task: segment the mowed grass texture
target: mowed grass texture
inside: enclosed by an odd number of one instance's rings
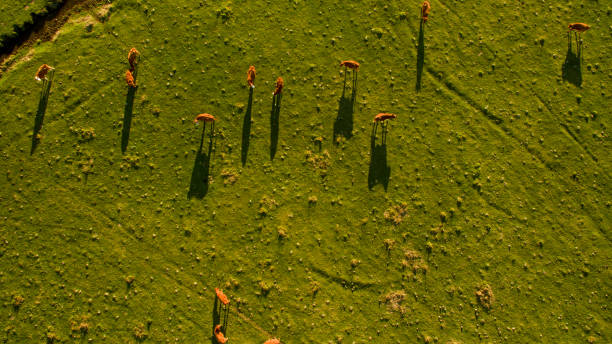
[[[604,2],[505,2],[431,1],[432,11],[420,35],[420,2],[380,1],[225,1],[115,1],[104,23],[90,13],[77,14],[53,40],[19,52],[0,80],[0,181],[0,326],[4,342],[169,342],[196,343],[212,341],[214,288],[219,286],[232,299],[227,335],[232,343],[259,343],[274,336],[287,343],[411,343],[415,342],[510,343],[610,341],[610,162],[609,115],[611,70],[610,7]],[[38,139],[32,138],[42,85],[32,79],[42,62],[57,68]],[[581,70],[568,52],[567,23],[588,22],[593,28],[583,35]],[[135,93],[129,94],[124,80],[128,50],[134,46],[141,52]],[[372,143],[372,118],[379,112],[395,113],[384,142],[379,128]],[[213,139],[192,124],[194,116],[205,111],[217,117]],[[347,58],[361,62],[353,109],[351,79],[338,64]],[[286,80],[279,111],[273,109],[272,94],[277,76]],[[246,77],[249,64],[258,69],[250,107]],[[278,144],[273,150],[278,116]]]

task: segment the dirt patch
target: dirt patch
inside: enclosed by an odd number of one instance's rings
[[[100,7],[96,13],[99,20],[104,21],[108,16],[110,10],[112,6],[112,4],[108,3],[110,4],[103,5]]]
[[[79,16],[81,17],[71,19],[68,21],[69,23],[80,24],[86,27],[91,27],[98,22],[95,18],[90,15],[87,15],[83,16]],[[58,29],[60,30],[56,31],[51,39],[51,41],[55,41],[63,31],[62,29]]]
[[[29,49],[28,53],[20,59],[20,62],[26,62],[32,59],[32,58],[34,54],[34,49]]]
[[[37,18],[33,26],[20,34],[13,42],[9,43],[5,46],[0,54],[0,79],[3,74],[16,60],[9,58],[17,53],[21,49],[31,47],[39,40],[44,42],[54,40],[57,36],[57,34],[64,24],[76,13],[94,8],[100,4],[100,0],[67,0],[59,9],[41,18]],[[105,11],[106,15],[110,9],[110,4],[102,6],[102,8],[106,7]]]

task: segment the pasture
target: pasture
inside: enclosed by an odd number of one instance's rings
[[[231,301],[225,332],[231,343],[261,343],[275,336],[285,343],[606,343],[612,341],[610,315],[611,143],[609,137],[612,76],[611,4],[604,1],[490,1],[432,0],[428,23],[420,23],[420,1],[310,1],[112,0],[76,5],[60,30],[16,49],[0,66],[0,320],[1,342],[189,343],[214,342],[212,333],[221,316],[215,310],[214,288],[219,286]],[[41,106],[41,85],[33,76],[43,62],[56,68],[47,101]],[[141,52],[135,89],[126,87],[127,53],[133,46]],[[592,25],[579,42],[566,31],[570,21]],[[382,112],[397,114],[386,126],[373,132],[373,116]],[[202,112],[216,117],[213,136],[210,124],[195,126],[192,119]],[[357,60],[361,65],[356,76],[339,65],[342,60]],[[285,80],[280,105],[272,102],[278,76]],[[257,70],[254,90],[247,87],[246,72],[252,64]],[[3,23],[14,19],[6,10],[0,14]]]

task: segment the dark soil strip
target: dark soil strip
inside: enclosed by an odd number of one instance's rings
[[[0,47],[0,78],[4,71],[9,67],[11,63],[6,61],[20,49],[26,47],[32,47],[37,40],[48,41],[52,39],[57,32],[68,20],[73,13],[105,3],[105,0],[64,0],[61,4],[57,4],[50,7],[45,14],[32,14],[33,20],[32,24],[25,25],[19,31],[16,36],[5,40]]]
[[[39,13],[31,13],[32,22],[23,23],[22,25],[14,27],[15,33],[12,35],[7,35],[2,37],[2,41],[0,41],[0,57],[11,53],[16,46],[18,46],[24,42],[32,31],[36,31],[42,23],[54,17],[62,6],[65,0],[50,3],[50,4]]]

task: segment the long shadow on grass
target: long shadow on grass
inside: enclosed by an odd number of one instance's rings
[[[53,78],[52,71],[49,75],[49,80],[45,79],[43,81],[43,87],[39,98],[39,102],[35,119],[32,136],[31,153],[30,151],[31,156],[34,152],[40,141],[39,134],[42,128],[47,107],[49,95]]]
[[[351,95],[349,98],[346,94],[346,80],[347,70],[345,67],[345,76],[342,95],[339,100],[338,114],[334,122],[333,131],[333,139],[336,144],[338,143],[338,137],[351,138],[353,134],[353,126],[354,104],[356,99],[357,87],[357,71],[352,71],[352,82]]]
[[[270,121],[271,128],[270,141],[270,159],[273,160],[275,156],[277,149],[279,133],[279,126],[281,103],[282,93],[273,96],[273,100]]]
[[[582,44],[577,38],[576,43],[576,52],[574,52],[572,48],[572,44],[571,33],[568,33],[568,47],[567,51],[566,58],[562,67],[562,78],[567,81],[579,87],[581,86],[582,82],[582,73],[581,69],[582,65]]]
[[[381,126],[382,135],[380,144],[376,142],[376,135],[378,127],[378,123],[374,123],[371,135],[371,159],[369,167],[368,182],[368,186],[370,190],[377,184],[382,184],[386,192],[390,177],[391,170],[387,160],[387,147],[386,142],[387,134],[387,130],[386,126]]]
[[[220,303],[215,294],[214,298],[213,311],[212,315],[211,342],[213,344],[217,344],[217,342],[214,335],[214,329],[217,324],[220,324],[221,318],[220,312],[219,306],[220,308]]]
[[[421,89],[422,74],[424,65],[425,52],[424,45],[424,23],[422,19],[420,23],[419,36],[419,40],[417,50],[417,67],[416,86],[416,90],[418,93]]]
[[[246,163],[248,155],[249,143],[250,143],[251,121],[252,106],[253,96],[253,88],[249,88],[249,98],[246,112],[243,121],[242,139],[241,154],[241,158],[243,167]]]
[[[121,147],[122,153],[126,152],[129,141],[129,138],[131,126],[133,112],[133,108],[134,100],[137,88],[135,87],[128,87],[128,92],[126,97],[126,101],[124,111],[124,115],[122,128]]]
[[[188,198],[195,197],[201,199],[205,197],[208,191],[210,171],[210,162],[214,144],[214,124],[211,124],[211,130],[209,144],[207,153],[203,152],[203,147],[205,135],[206,123],[204,123],[200,144],[193,167]]]

